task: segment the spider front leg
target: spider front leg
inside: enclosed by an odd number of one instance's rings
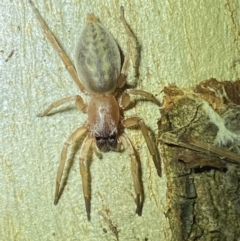
[[[54,109],[67,102],[74,101],[75,101],[76,106],[78,110],[85,111],[83,110],[87,107],[86,106],[83,101],[82,97],[78,95],[75,96],[67,97],[57,101],[53,103],[45,110],[41,113],[36,116],[41,117],[48,115],[51,110]]]
[[[139,164],[136,158],[133,147],[128,137],[127,137],[124,133],[120,135],[118,139],[122,144],[126,151],[128,151],[129,155],[131,159],[131,171],[133,179],[135,192],[136,194],[136,203],[137,207],[136,212],[140,217],[141,213],[143,200],[143,196],[140,179],[139,172]]]
[[[63,172],[65,164],[67,157],[67,153],[68,147],[82,136],[88,129],[89,128],[85,125],[78,128],[69,136],[67,140],[64,144],[61,155],[61,160],[58,169],[56,181],[56,185],[55,194],[54,203],[56,206],[59,200],[59,190],[61,182]]]
[[[156,148],[152,142],[148,133],[148,130],[143,120],[144,119],[142,119],[138,117],[130,117],[132,118],[128,118],[121,121],[123,122],[121,122],[124,127],[129,128],[136,126],[139,126],[141,130],[148,147],[149,151],[151,155],[155,166],[158,174],[161,178],[161,165],[159,157],[157,151],[156,153]]]
[[[62,48],[59,44],[55,37],[47,25],[44,21],[38,10],[35,6],[33,2],[30,0],[29,1],[29,2],[33,10],[33,11],[41,26],[48,39],[51,43],[53,47],[58,53],[59,57],[61,58],[69,73],[72,77],[74,81],[77,85],[80,90],[84,92],[85,90],[85,88],[79,78],[76,71],[74,66],[71,61]]]

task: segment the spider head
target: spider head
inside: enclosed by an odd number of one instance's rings
[[[95,138],[95,143],[99,150],[104,152],[112,150],[117,150],[120,124],[120,112],[118,103],[114,95],[108,94],[99,94],[94,96],[93,96],[88,106],[88,118],[89,128],[91,136]]]
[[[105,151],[116,150],[117,148],[118,143],[117,138],[117,133],[115,134],[116,133],[102,136],[95,136],[96,144],[100,151],[107,152]]]

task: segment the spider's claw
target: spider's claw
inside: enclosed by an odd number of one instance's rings
[[[136,203],[137,209],[136,207],[136,212],[140,217],[141,215],[141,207],[142,207],[140,194],[137,194],[135,201]]]
[[[85,204],[86,210],[88,221],[92,220],[91,219],[90,214],[90,199],[87,197],[85,197]]]
[[[157,171],[158,176],[161,177],[162,177],[162,176],[161,161],[158,159],[156,155],[152,156],[155,167]]]
[[[43,117],[47,114],[41,113],[40,113],[35,116],[37,117]]]
[[[56,187],[54,201],[54,205],[57,205],[59,200],[59,186],[60,185],[56,184]]]
[[[58,197],[55,197],[54,200],[54,205],[57,205],[59,200]]]

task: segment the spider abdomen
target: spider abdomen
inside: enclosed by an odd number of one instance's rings
[[[78,74],[84,86],[89,93],[94,94],[98,94],[109,93],[113,92],[116,88],[118,84],[118,79],[120,74],[121,62],[120,54],[119,49],[115,41],[108,31],[90,14],[88,17],[89,22],[87,22],[86,26],[82,32],[78,43],[77,48],[75,59],[75,63]]]

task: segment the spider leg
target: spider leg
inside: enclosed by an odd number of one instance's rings
[[[85,105],[83,100],[81,96],[77,95],[76,96],[72,96],[61,99],[53,103],[45,110],[41,113],[36,116],[41,117],[48,115],[51,110],[54,109],[67,102],[74,101],[75,101],[76,105],[76,107],[80,110],[84,111],[84,110],[86,107],[86,105]]]
[[[79,162],[80,168],[80,172],[82,179],[82,187],[85,200],[85,205],[88,221],[90,221],[90,198],[89,189],[88,176],[88,172],[87,167],[88,169],[87,162],[87,157],[88,153],[93,141],[93,136],[92,138],[89,134],[84,140],[80,151],[80,157]]]
[[[144,119],[142,119],[138,117],[133,117],[129,118],[122,120],[122,125],[127,128],[130,128],[136,126],[136,125],[140,127],[141,130],[148,147],[149,151],[151,155],[155,166],[158,174],[161,178],[161,165],[159,157],[157,151],[156,153],[156,148],[152,142],[148,133],[148,130],[143,120]]]
[[[127,137],[124,133],[119,136],[119,140],[122,144],[124,147],[127,152],[128,150],[129,155],[131,159],[131,171],[133,179],[135,192],[136,194],[136,205],[137,207],[136,212],[140,217],[141,213],[142,206],[143,200],[143,196],[140,179],[139,174],[139,165],[135,155],[133,147],[128,137]]]
[[[41,26],[48,39],[51,43],[53,47],[58,53],[59,57],[61,58],[69,73],[72,77],[75,83],[76,83],[80,90],[84,92],[85,89],[78,76],[74,66],[69,58],[66,54],[61,47],[53,34],[47,25],[44,21],[38,10],[35,6],[33,2],[30,0],[29,1],[29,2],[33,10],[33,11]]]
[[[138,71],[140,58],[139,53],[140,47],[136,37],[131,29],[128,24],[124,16],[124,10],[123,6],[121,6],[120,11],[121,15],[120,16],[120,20],[121,20],[123,24],[128,38],[127,37],[127,42],[126,46],[127,46],[126,56],[126,60],[127,60],[125,64],[123,64],[122,70],[121,74],[126,76],[126,74],[129,64],[130,56],[134,57],[133,58],[132,60],[133,64],[133,68],[135,69],[135,76],[137,76],[139,75]],[[134,46],[131,46],[132,45]]]
[[[124,16],[124,9],[121,5],[120,10],[120,19],[124,26],[127,37],[127,49],[125,53],[124,60],[121,71],[121,74],[118,80],[118,88],[122,88],[126,81],[127,70],[128,70],[129,66],[130,54],[131,56],[132,49],[136,49],[135,48],[131,48],[130,43],[134,41],[129,40],[132,38],[135,40],[136,43],[136,39],[133,33],[128,25]]]
[[[124,110],[130,103],[130,95],[139,95],[146,98],[147,99],[151,101],[152,101],[158,105],[160,105],[160,103],[156,97],[152,94],[146,91],[137,89],[126,89],[122,94],[120,101],[120,105]]]
[[[67,156],[67,151],[69,146],[78,139],[86,132],[88,128],[86,126],[82,126],[78,128],[68,137],[68,138],[66,142],[64,144],[61,155],[61,160],[58,169],[56,181],[56,185],[55,194],[54,203],[56,206],[59,200],[59,190],[61,182],[63,172]]]
[[[125,56],[124,62],[122,67],[121,74],[118,81],[119,81],[118,88],[122,88],[125,83],[127,70],[129,66],[130,55],[135,57],[134,64],[133,64],[136,68],[137,62],[137,58],[140,58],[137,55],[138,46],[137,45],[137,40],[135,36],[130,28],[127,23],[124,16],[124,8],[122,7],[120,8],[121,14],[120,19],[122,22],[125,28],[126,33],[128,37],[127,44],[127,50]],[[130,94],[133,95],[140,95],[154,102],[158,105],[160,104],[159,102],[154,95],[148,92],[141,90],[132,89],[128,89],[123,92],[120,104],[123,108],[125,108],[129,105],[130,101]],[[131,48],[130,43],[131,42],[132,42],[136,44],[136,46]],[[134,41],[130,41],[130,38],[134,39]],[[137,51],[135,52],[137,53],[132,53],[133,50]],[[138,75],[138,73],[135,74]],[[136,72],[138,71],[137,69]]]

